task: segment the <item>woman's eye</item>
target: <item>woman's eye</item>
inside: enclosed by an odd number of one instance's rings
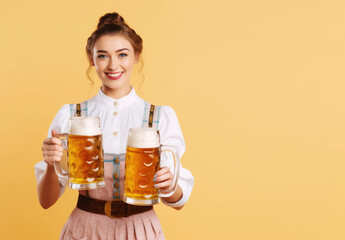
[[[98,58],[105,58],[107,56],[105,55],[99,55]]]
[[[122,53],[118,55],[121,57],[126,57],[128,55],[124,53]]]

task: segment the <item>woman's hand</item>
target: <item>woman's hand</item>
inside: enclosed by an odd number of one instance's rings
[[[168,167],[164,167],[157,171],[155,177],[153,181],[155,182],[155,187],[163,191],[169,191],[172,185],[173,179],[173,175]]]
[[[59,138],[57,138],[58,135],[56,130],[53,129],[51,133],[52,133],[52,137],[48,138],[46,138],[43,142],[42,151],[44,159],[44,160],[49,166],[53,166],[54,162],[57,161],[61,161],[63,155],[63,151],[62,142]]]
[[[173,175],[168,167],[164,167],[157,171],[154,180],[155,184],[156,182],[155,187],[163,191],[170,191],[171,189],[172,184],[173,180]],[[175,192],[172,196],[163,198],[166,201],[172,203],[177,202],[182,198],[183,194],[181,187],[178,184]],[[178,210],[182,209],[183,206],[179,207],[173,207]]]

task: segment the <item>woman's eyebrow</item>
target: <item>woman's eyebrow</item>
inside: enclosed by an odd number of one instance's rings
[[[121,48],[123,49],[119,49],[114,52],[116,52],[125,51],[123,50],[131,51],[127,48]],[[96,54],[97,53],[109,53],[107,51],[103,50],[97,50]]]
[[[116,50],[116,52],[119,52],[124,50],[131,51],[127,48],[124,48]]]

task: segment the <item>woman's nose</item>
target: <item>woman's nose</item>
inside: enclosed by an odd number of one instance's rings
[[[116,58],[114,57],[110,57],[109,64],[108,63],[108,68],[111,70],[115,70],[118,65],[118,62]]]

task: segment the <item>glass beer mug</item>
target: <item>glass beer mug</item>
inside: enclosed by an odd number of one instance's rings
[[[169,197],[176,191],[180,165],[178,157],[173,147],[160,145],[159,133],[157,130],[150,128],[132,128],[129,132],[125,164],[125,177],[124,202],[136,205],[151,205],[159,203],[159,197]],[[153,180],[155,173],[159,170],[160,164],[161,152],[165,151],[167,151],[172,153],[174,161],[174,174],[172,186],[170,192],[161,192],[156,188],[154,187],[155,183]]]
[[[54,162],[55,171],[60,178],[68,179],[69,187],[73,189],[93,189],[100,188],[105,186],[104,175],[104,162],[103,155],[102,134],[99,117],[73,117],[69,119],[69,126],[68,133],[60,134],[58,136],[65,136],[67,140],[68,173],[63,173],[59,162]]]

